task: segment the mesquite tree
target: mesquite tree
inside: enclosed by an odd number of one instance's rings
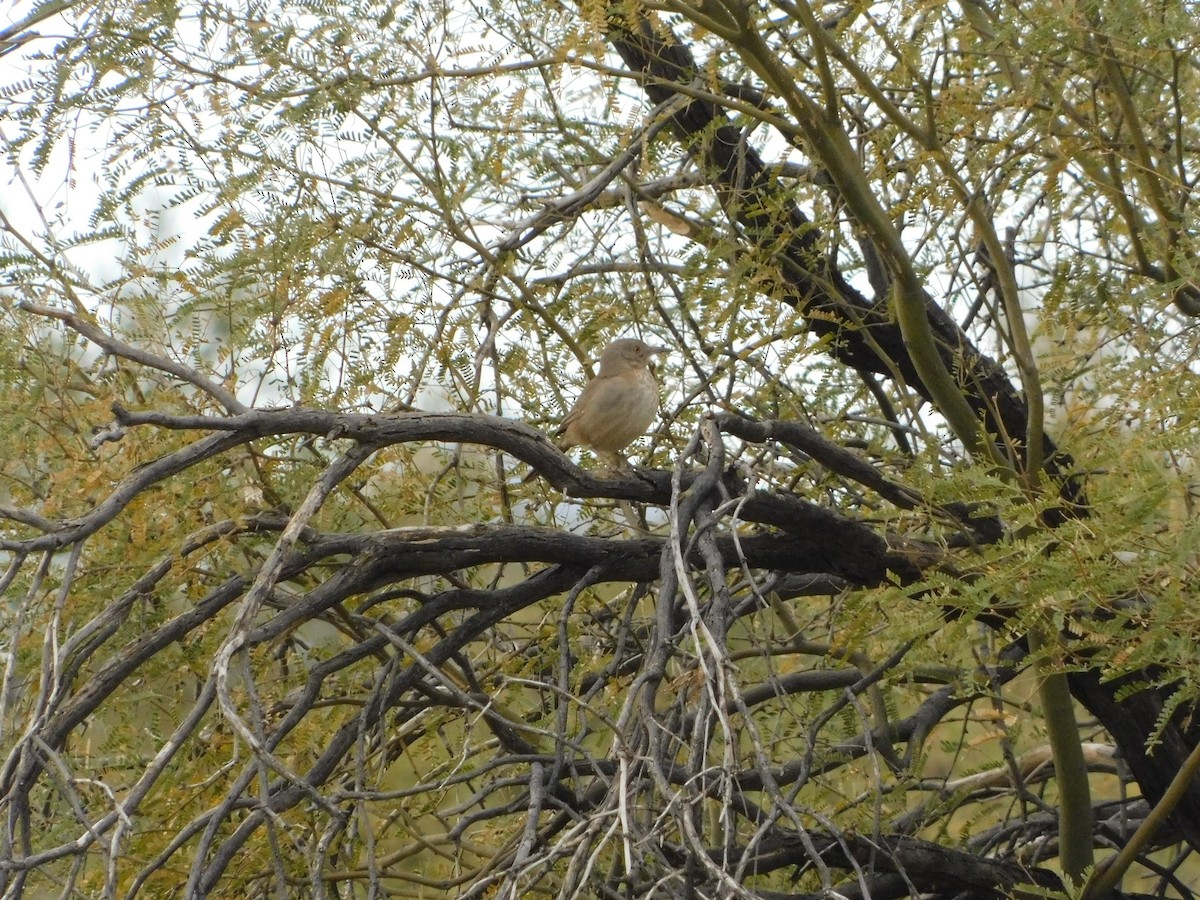
[[[60,0],[18,8],[0,31],[3,119],[0,550],[4,667],[0,698],[0,891],[6,896],[818,897],[999,896],[1080,890],[1094,900],[1117,889],[1186,897],[1200,835],[1194,456],[1200,283],[1194,189],[1200,140],[1200,34],[1185,2],[761,2],[402,4],[352,0]],[[664,344],[662,413],[627,465],[555,448],[547,435],[593,371],[599,348],[622,335]]]

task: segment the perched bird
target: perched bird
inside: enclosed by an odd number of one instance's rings
[[[601,355],[598,374],[587,384],[555,433],[562,436],[557,444],[564,450],[574,446],[586,446],[602,452],[613,453],[619,452],[648,429],[657,414],[659,406],[659,387],[648,365],[656,354],[669,352],[669,348],[652,346],[638,339],[617,339],[608,344]]]
[[[648,365],[655,355],[669,352],[669,348],[652,346],[638,339],[618,339],[610,343],[601,354],[598,374],[586,386],[555,432],[558,448],[565,450],[575,446],[586,446],[606,455],[617,454],[649,428],[659,408],[659,387]],[[536,469],[524,477],[526,483],[539,475]]]

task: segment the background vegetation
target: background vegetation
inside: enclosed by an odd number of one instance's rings
[[[48,0],[9,11],[0,31],[5,189],[0,201],[0,643],[0,891],[4,896],[453,897],[963,897],[1140,894],[1191,898],[1200,830],[1195,492],[1200,31],[1189,3],[1074,0],[913,2],[387,3],[358,0]],[[602,345],[620,335],[666,344],[662,417],[631,452],[639,470],[606,470],[586,452],[567,459],[543,437],[580,390]]]

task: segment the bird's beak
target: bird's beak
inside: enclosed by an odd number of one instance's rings
[[[673,348],[662,346],[648,347],[648,355],[652,356],[662,354],[667,354],[671,352]]]

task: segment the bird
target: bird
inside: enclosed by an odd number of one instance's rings
[[[585,446],[604,453],[617,453],[646,432],[656,416],[659,406],[659,386],[649,366],[653,356],[669,352],[669,348],[651,345],[639,339],[626,338],[611,341],[602,352],[597,376],[590,380],[555,432],[560,450],[565,450],[575,446]]]

